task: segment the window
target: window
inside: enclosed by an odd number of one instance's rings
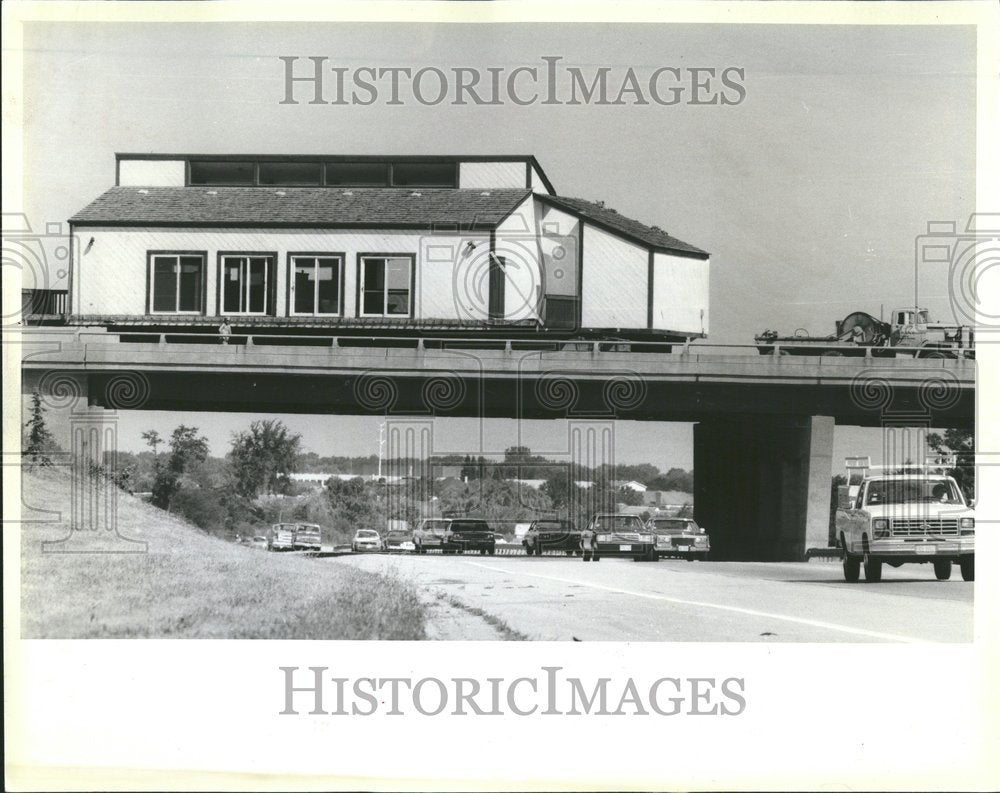
[[[366,186],[381,187],[388,185],[388,168],[386,163],[346,162],[339,163],[331,162],[326,164],[326,184],[333,186]]]
[[[203,309],[204,269],[205,255],[200,253],[164,253],[162,254],[150,254],[150,283],[151,291],[148,302],[152,313],[201,313]]]
[[[359,315],[364,316],[409,316],[411,312],[411,282],[413,271],[413,257],[408,255],[370,255],[360,257],[359,289]]]
[[[393,163],[392,178],[393,186],[434,187],[440,187],[453,188],[457,186],[457,164],[452,162],[446,163],[409,162],[411,163]]]
[[[254,185],[254,161],[190,161],[190,184],[195,185]]]
[[[269,313],[274,275],[273,256],[261,254],[233,255],[221,255],[220,281],[221,309],[223,314],[256,314],[261,315]]]
[[[343,258],[339,255],[305,254],[290,254],[291,286],[291,315],[341,315],[342,267]]]
[[[321,166],[319,162],[277,161],[279,162],[260,162],[258,180],[260,185],[317,186],[321,185]]]

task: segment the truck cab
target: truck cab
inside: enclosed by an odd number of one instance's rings
[[[896,567],[906,563],[932,563],[937,580],[946,580],[951,577],[953,563],[958,563],[964,580],[974,581],[975,523],[974,512],[955,480],[944,472],[945,466],[897,467],[871,466],[865,458],[852,458],[848,465],[850,476],[847,493],[841,495],[842,502],[836,517],[838,540],[843,552],[844,577],[847,582],[857,582],[863,567],[867,583],[881,581],[883,563]]]

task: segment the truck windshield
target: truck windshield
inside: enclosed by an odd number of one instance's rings
[[[914,503],[931,503],[960,504],[964,503],[954,483],[946,479],[903,479],[899,480],[878,480],[870,482],[867,489],[865,501],[867,505]]]

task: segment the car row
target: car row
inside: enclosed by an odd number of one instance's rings
[[[707,558],[710,548],[708,533],[691,518],[677,517],[652,517],[644,524],[638,516],[612,513],[599,513],[592,518],[584,529],[578,530],[572,522],[567,520],[538,520],[531,523],[522,540],[526,555],[541,555],[546,551],[561,551],[567,555],[582,555],[585,561],[599,561],[602,556],[630,556],[638,560],[653,561],[662,557],[686,558],[691,560]]]
[[[662,557],[686,558],[690,560],[707,558],[710,548],[708,533],[692,519],[655,517],[645,522],[635,515],[612,513],[598,513],[592,517],[585,528],[578,530],[573,522],[565,519],[539,519],[530,524],[521,543],[527,556],[540,556],[546,552],[560,552],[568,556],[581,556],[584,561],[598,561],[603,557],[631,557],[638,561],[655,561]],[[425,554],[429,551],[440,551],[445,555],[477,552],[482,555],[495,555],[497,546],[507,544],[505,539],[497,536],[486,520],[466,517],[426,518],[411,532],[401,529],[392,529],[383,537],[373,529],[359,529],[354,536],[350,548],[355,552],[393,552]]]

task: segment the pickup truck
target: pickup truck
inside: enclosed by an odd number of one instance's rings
[[[293,546],[295,550],[308,550],[321,551],[321,528],[318,524],[298,523],[295,527]]]
[[[959,564],[963,580],[974,581],[975,531],[975,516],[955,480],[944,474],[910,473],[877,474],[867,472],[855,487],[856,493],[848,492],[836,516],[838,540],[843,552],[843,571],[846,582],[858,582],[863,567],[867,583],[881,581],[883,563],[896,567],[906,563],[932,563],[937,580],[951,578],[953,563]]]

